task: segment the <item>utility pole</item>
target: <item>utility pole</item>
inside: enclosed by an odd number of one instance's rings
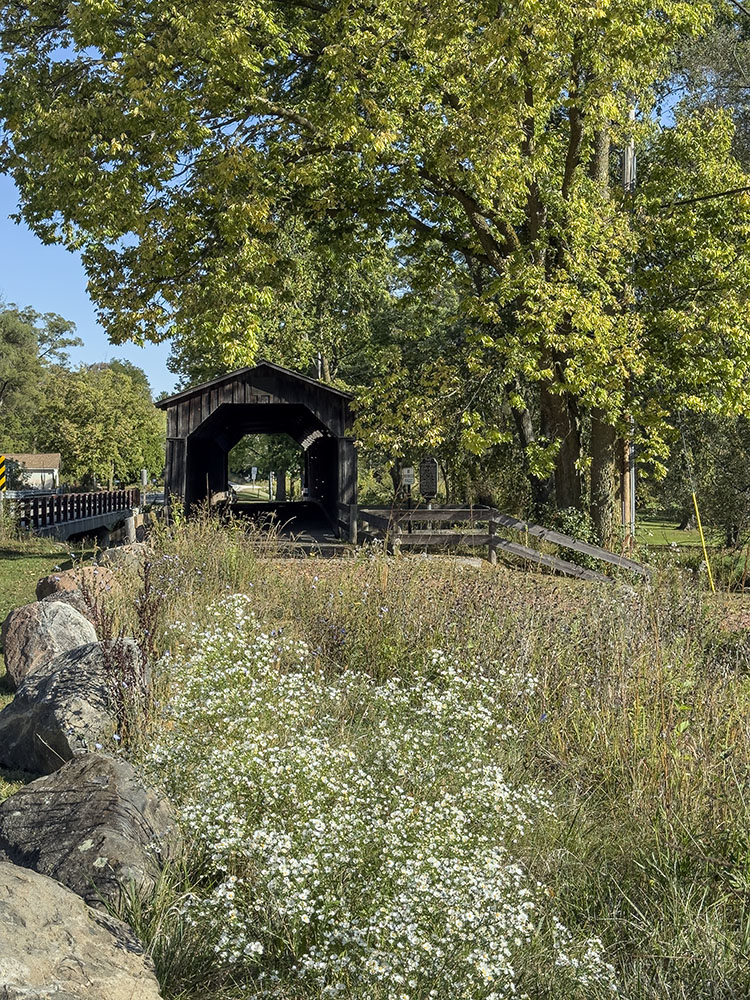
[[[622,509],[622,523],[625,530],[625,543],[628,548],[632,547],[635,539],[635,525],[636,521],[635,508],[635,458],[634,421],[631,415],[629,419],[629,431],[624,443],[622,454],[621,485]],[[637,179],[637,165],[634,136],[631,132],[623,152],[622,179],[624,193],[632,211]],[[635,122],[635,109],[631,108],[629,116],[631,124]]]

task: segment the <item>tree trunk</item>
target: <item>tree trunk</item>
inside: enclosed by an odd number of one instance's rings
[[[622,524],[622,482],[620,464],[622,444],[618,439],[616,431],[607,421],[604,411],[594,408],[591,415],[591,482],[590,513],[601,545],[606,548],[614,548]],[[594,131],[593,153],[589,164],[589,176],[598,183],[605,198],[609,195],[609,183],[610,132],[608,128],[601,128]]]
[[[559,509],[575,507],[580,509],[582,492],[581,478],[577,463],[581,456],[581,438],[577,410],[574,399],[570,394],[552,392],[546,387],[542,387],[540,399],[543,431],[549,440],[560,440],[560,445],[555,459],[554,480],[555,501]]]
[[[542,510],[550,501],[554,485],[553,479],[541,479],[532,473],[528,459],[528,450],[536,441],[536,435],[530,410],[526,407],[511,406],[512,413],[521,449],[524,472],[529,482],[533,512],[534,516],[539,516]],[[506,391],[523,396],[518,378],[512,385],[506,387]]]
[[[281,469],[276,474],[276,500],[282,502],[286,502],[287,498],[286,481],[287,470]]]
[[[617,535],[617,529],[621,521],[620,502],[620,482],[618,462],[617,434],[615,428],[606,422],[604,412],[595,408],[592,412],[591,425],[591,487],[590,508],[592,520],[600,543],[604,548],[613,548]]]
[[[453,494],[452,489],[452,485],[445,465],[441,462],[439,465],[445,487],[446,495],[446,504],[451,505]]]
[[[610,134],[608,129],[603,128],[595,130],[594,137],[594,145],[592,157],[589,166],[589,176],[598,183],[606,195],[609,185]]]
[[[389,472],[393,486],[394,496],[394,504],[400,503],[405,497],[405,489],[401,481],[401,475],[402,463],[401,459],[396,459],[390,467]]]

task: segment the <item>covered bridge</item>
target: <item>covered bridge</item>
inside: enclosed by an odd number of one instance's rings
[[[352,423],[351,394],[267,361],[262,361],[254,367],[247,367],[185,390],[157,403],[167,414],[167,443],[165,485],[168,500],[181,497],[187,509],[228,490],[228,456],[231,449],[247,434],[288,434],[304,450],[304,481],[309,499],[320,505],[332,525],[349,521],[344,509],[357,503],[357,459],[354,441],[347,433]]]

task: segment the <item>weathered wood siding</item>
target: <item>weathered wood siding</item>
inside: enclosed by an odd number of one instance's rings
[[[346,436],[352,421],[349,395],[286,369],[264,362],[259,365],[178,394],[159,404],[167,413],[166,489],[170,496],[183,498],[188,508],[211,494],[227,490],[227,454],[245,433],[288,433],[307,449],[306,464],[311,495],[322,502],[333,519],[338,518],[337,503],[356,504],[357,457],[354,442]]]

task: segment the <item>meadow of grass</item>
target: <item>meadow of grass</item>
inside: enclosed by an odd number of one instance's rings
[[[131,897],[124,911],[153,954],[167,997],[375,998],[380,1000],[527,997],[733,998],[750,996],[750,643],[747,630],[727,625],[728,598],[708,596],[702,575],[665,569],[650,584],[592,585],[455,561],[365,553],[353,560],[285,560],[237,526],[200,521],[156,535],[147,585],[136,602],[116,609],[122,624],[148,635],[159,663],[157,705],[140,763],[170,794],[182,815],[190,844],[183,863],[167,871],[150,899]]]
[[[184,860],[166,871],[149,898],[129,895],[122,910],[150,949],[168,999],[370,997],[380,1000],[526,997],[731,998],[750,996],[750,632],[735,624],[750,621],[750,604],[742,595],[707,595],[705,574],[667,567],[648,586],[627,581],[601,586],[440,559],[368,553],[343,561],[279,559],[273,540],[206,520],[155,533],[149,570],[112,592],[117,625],[138,634],[157,664],[157,701],[131,754],[176,802],[189,840]],[[6,609],[33,599],[35,581],[69,555],[53,542],[4,542],[0,570],[0,601]],[[0,772],[0,800],[25,777]]]
[[[638,517],[636,534],[639,544],[651,547],[670,546],[689,547],[701,547],[700,533],[697,528],[681,529],[675,520],[658,516],[650,517]],[[723,539],[719,530],[706,527],[705,534],[708,545],[721,544]]]

